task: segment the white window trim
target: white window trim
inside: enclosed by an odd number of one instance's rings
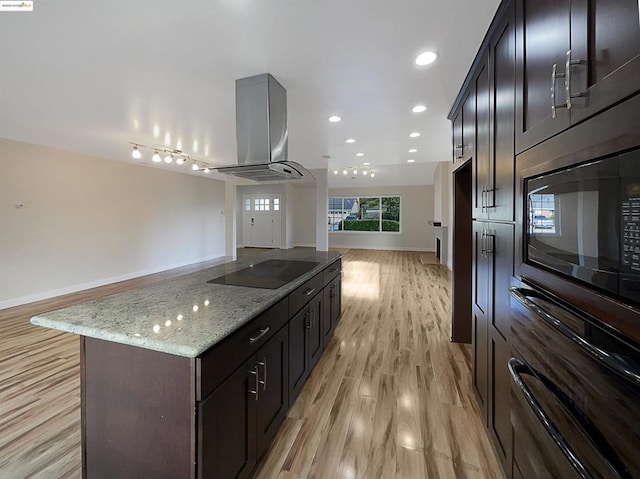
[[[329,198],[342,198],[343,200],[342,206],[344,211],[344,198],[378,198],[380,201],[380,210],[382,206],[382,198],[394,197],[398,197],[400,202],[399,227],[399,231],[396,232],[392,231],[382,231],[382,214],[380,214],[379,224],[380,230],[378,231],[360,231],[328,230],[329,234],[346,235],[362,234],[369,235],[367,234],[386,235],[403,235],[403,199],[401,194],[382,194],[378,195],[334,195],[336,196],[329,195]],[[327,216],[329,216],[328,203],[327,205]]]

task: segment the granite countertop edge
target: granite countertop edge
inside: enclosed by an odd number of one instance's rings
[[[288,295],[309,279],[313,277],[342,256],[338,251],[320,252],[314,250],[292,253],[297,250],[276,250],[236,261],[230,262],[130,290],[32,317],[31,324],[85,336],[189,358],[196,358]],[[294,280],[275,290],[212,284],[207,284],[205,280],[220,276],[269,259],[287,259],[303,261],[319,261],[318,265]],[[193,304],[193,298],[198,295],[211,296],[210,304],[200,303],[201,317],[189,322],[186,317],[179,324],[174,313],[184,304]],[[216,296],[219,301],[220,311],[206,315],[207,310],[216,310]],[[122,321],[110,320],[110,316],[128,316]],[[185,310],[185,316],[197,316],[195,312]],[[184,293],[193,290],[193,295]]]

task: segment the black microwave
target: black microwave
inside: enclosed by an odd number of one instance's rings
[[[640,304],[640,148],[634,150],[601,158],[525,179],[526,209],[525,261],[610,294],[627,302]]]

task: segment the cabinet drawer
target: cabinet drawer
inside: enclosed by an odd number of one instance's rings
[[[304,283],[289,295],[289,316],[292,317],[306,304],[312,299],[314,295],[320,292],[323,286],[323,274],[322,272],[315,275],[315,276]]]
[[[337,275],[341,273],[342,267],[341,259],[339,259],[333,263],[329,266],[322,272],[323,280],[323,286],[325,286],[331,282]]]
[[[208,395],[240,365],[248,357],[253,354],[288,321],[288,312],[287,299],[285,298],[258,316],[202,355],[197,361],[198,384],[197,399],[200,400]]]

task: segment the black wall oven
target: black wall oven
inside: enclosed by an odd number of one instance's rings
[[[514,478],[537,479],[606,478],[640,478],[640,351],[636,343],[535,289],[521,287],[511,289],[512,355],[508,365],[511,376],[511,420],[514,431]]]

